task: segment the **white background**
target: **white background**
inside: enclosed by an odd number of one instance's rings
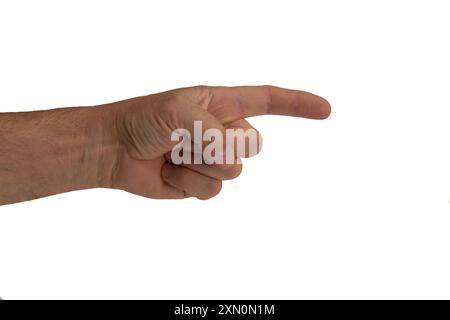
[[[264,136],[264,148],[260,156],[245,161],[243,176],[225,184],[222,193],[212,200],[156,201],[113,190],[94,190],[75,192],[0,208],[0,296],[5,299],[60,298],[236,298],[450,298],[450,82],[449,9],[446,1],[125,1],[1,1],[0,5],[0,108],[1,112],[99,104],[174,88],[199,84],[220,85],[270,84],[310,91],[329,99],[334,112],[326,122],[272,116],[250,119]]]

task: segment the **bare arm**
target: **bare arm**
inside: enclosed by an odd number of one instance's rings
[[[229,128],[253,128],[244,118],[258,115],[273,114],[323,119],[329,115],[330,107],[326,100],[305,92],[268,86],[254,87],[209,87],[202,86],[175,90],[94,107],[81,107],[57,109],[45,111],[0,114],[0,205],[29,200],[69,191],[93,188],[114,188],[151,198],[179,199],[193,196],[203,200],[219,194],[223,180],[235,178],[241,173],[242,165],[238,162],[231,164],[188,164],[174,165],[168,155],[176,143],[171,138],[172,131],[181,128],[192,130],[194,121],[202,121],[204,130],[215,128],[223,132]]]
[[[43,111],[0,114],[0,205],[38,198],[68,191],[99,187],[111,187],[111,171],[114,165],[118,145],[112,134],[110,118],[105,107],[95,108],[68,108]]]

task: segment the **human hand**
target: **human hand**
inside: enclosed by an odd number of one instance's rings
[[[202,199],[208,199],[218,194],[221,190],[222,180],[233,179],[241,173],[242,166],[239,162],[231,164],[189,164],[175,165],[171,163],[170,152],[178,142],[171,140],[172,132],[182,127],[194,133],[194,121],[202,121],[203,132],[214,127],[222,132],[230,128],[241,128],[245,130],[253,128],[244,118],[265,114],[282,115],[318,119],[326,119],[331,111],[329,103],[322,98],[306,92],[284,89],[271,86],[237,87],[217,87],[197,86],[199,87],[184,88],[132,99],[112,104],[114,123],[111,134],[120,146],[115,153],[114,166],[111,167],[111,187],[124,190],[145,197],[163,199],[179,199],[193,196]],[[247,146],[246,156],[250,156]]]

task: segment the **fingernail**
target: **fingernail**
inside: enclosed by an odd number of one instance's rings
[[[163,165],[163,166],[161,170],[161,176],[164,177],[168,177],[170,174],[170,169],[171,171],[170,165],[167,164]]]

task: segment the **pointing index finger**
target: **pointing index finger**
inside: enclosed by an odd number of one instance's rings
[[[272,86],[263,86],[220,87],[214,87],[210,88],[213,97],[208,111],[225,124],[243,118],[267,114],[300,117],[314,119],[324,119],[328,117],[331,111],[330,104],[324,99],[316,95],[303,91],[293,90]]]

